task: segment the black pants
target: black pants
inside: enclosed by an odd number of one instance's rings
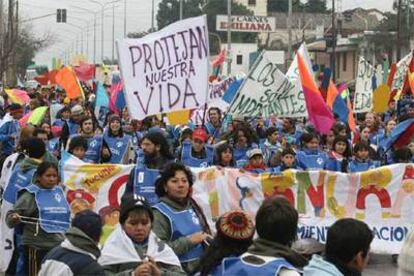
[[[42,261],[47,253],[50,251],[48,250],[41,250],[33,248],[29,246],[24,246],[24,251],[25,257],[24,255],[25,265],[25,270],[27,275],[30,276],[36,276],[38,273],[40,269]]]

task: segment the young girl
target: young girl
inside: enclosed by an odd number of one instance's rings
[[[84,158],[88,148],[88,144],[87,139],[81,136],[76,136],[70,140],[68,151],[71,154],[75,156],[81,160],[84,160]]]
[[[226,143],[218,145],[215,152],[215,165],[223,167],[235,167],[235,163],[233,157],[233,148],[227,143]]]
[[[248,151],[253,148],[256,148],[257,146],[254,142],[253,144],[253,139],[246,128],[240,127],[235,129],[233,139],[234,143],[233,148],[233,156],[236,163],[236,166],[240,168],[244,166],[248,163],[247,154]]]
[[[134,152],[131,149],[132,146],[131,141],[131,136],[124,134],[121,125],[121,118],[116,115],[112,115],[109,120],[108,126],[108,130],[103,133],[104,140],[108,146],[111,153],[111,156],[107,163],[118,164],[127,164],[129,160],[133,158],[131,152]]]
[[[380,165],[379,162],[371,160],[369,156],[369,152],[370,146],[366,143],[362,142],[358,142],[360,143],[355,144],[353,151],[354,156],[353,160],[349,162],[348,171],[348,172],[352,173],[357,172],[361,172],[378,167]]]
[[[347,172],[348,160],[350,156],[350,150],[348,140],[345,136],[340,136],[334,139],[332,146],[333,146],[333,150],[331,150],[328,154],[329,159],[328,159],[326,167],[327,170],[335,171],[340,172]]]
[[[38,167],[36,173],[36,181],[22,190],[19,197],[12,210],[7,213],[6,218],[7,225],[10,227],[22,226],[22,244],[24,248],[24,259],[25,273],[28,275],[36,275],[39,271],[41,262],[45,255],[53,248],[60,244],[64,239],[64,234],[70,224],[70,209],[63,191],[59,185],[58,169],[55,164],[48,162],[43,162]]]
[[[125,275],[185,275],[181,268],[179,259],[170,247],[158,238],[152,231],[154,216],[151,207],[144,197],[135,195],[127,195],[122,200],[119,221],[118,225],[105,242],[99,262],[104,267],[105,275],[116,275],[120,274]]]
[[[296,164],[296,154],[294,150],[290,147],[287,147],[286,149],[282,151],[281,156],[281,163],[278,167],[269,168],[268,171],[272,173],[280,173],[286,170],[291,169],[298,169],[298,168]]]
[[[304,145],[304,149],[297,152],[296,158],[298,162],[298,166],[304,170],[315,170],[324,169],[326,165],[327,159],[328,159],[327,154],[319,149],[319,139],[317,135],[312,133],[304,133],[301,138],[302,142]]]

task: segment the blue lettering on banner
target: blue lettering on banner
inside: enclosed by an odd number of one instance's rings
[[[392,242],[400,242],[404,241],[410,230],[409,228],[402,226],[385,226],[381,227],[371,227],[373,231],[375,239],[382,240]],[[301,239],[313,238],[321,242],[326,242],[327,233],[329,226],[299,226],[297,232],[298,238]]]

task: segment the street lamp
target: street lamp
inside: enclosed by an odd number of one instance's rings
[[[101,25],[101,62],[103,62],[104,58],[104,10],[106,6],[111,4],[119,2],[120,0],[113,1],[104,3],[101,3],[95,0],[89,0],[89,2],[97,4],[101,7],[102,27]]]

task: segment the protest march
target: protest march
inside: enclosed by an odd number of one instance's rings
[[[272,50],[260,49],[252,58],[247,71],[232,74],[223,70],[231,54],[225,46],[212,55],[208,18],[206,14],[179,20],[137,38],[126,37],[116,41],[117,65],[84,61],[64,63],[36,77],[36,88],[22,83],[0,89],[0,275],[310,275],[361,275],[370,265],[369,254],[385,255],[401,275],[414,275],[414,212],[414,58],[411,51],[397,61],[386,54],[383,61],[374,63],[361,56],[354,57],[356,66],[353,84],[335,80],[335,68],[318,68],[316,59],[305,39],[295,45],[291,60],[284,67],[279,64]],[[253,18],[246,15],[230,22],[221,22],[220,26],[248,31],[257,28],[255,24],[267,24],[258,30],[272,32],[276,22],[261,17]]]

